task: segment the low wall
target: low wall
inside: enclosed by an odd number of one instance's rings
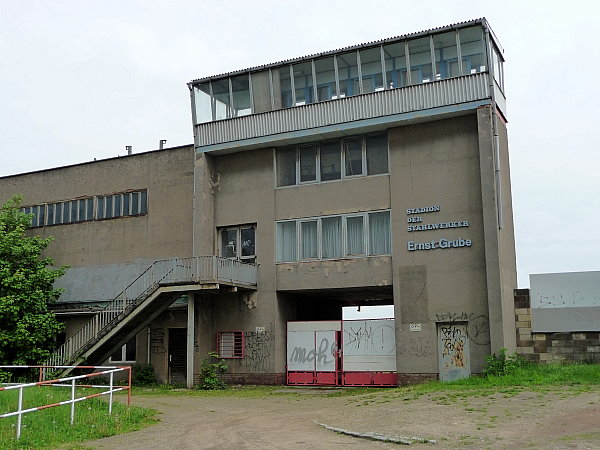
[[[600,332],[542,332],[538,333],[532,332],[532,316],[529,289],[516,289],[514,297],[517,346],[516,352],[528,360],[541,363],[570,361],[577,362],[587,362],[600,363]]]

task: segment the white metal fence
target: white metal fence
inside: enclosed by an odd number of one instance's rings
[[[256,285],[257,271],[257,264],[246,264],[239,261],[215,256],[198,256],[200,257],[180,258],[156,261],[140,275],[116,297],[52,354],[46,363],[54,366],[67,364],[71,362],[73,357],[85,346],[100,335],[102,331],[119,322],[139,304],[162,285],[191,284],[205,282],[220,282],[252,286]]]
[[[21,435],[22,421],[22,416],[25,414],[53,407],[70,404],[70,424],[73,425],[75,412],[75,403],[96,397],[107,395],[109,396],[108,407],[108,414],[112,415],[113,393],[125,390],[128,390],[128,406],[130,406],[131,398],[131,367],[103,366],[77,366],[80,368],[96,369],[101,369],[101,371],[88,374],[57,379],[49,380],[41,380],[36,382],[17,384],[0,387],[0,391],[18,390],[18,399],[16,411],[0,414],[0,418],[4,418],[17,416],[16,438],[19,439]],[[71,394],[70,399],[59,402],[40,405],[24,409],[23,407],[24,391],[28,388],[45,385],[64,386],[70,387]],[[89,379],[93,377],[107,375],[109,378],[109,386],[93,385],[86,385],[86,387],[108,389],[93,394],[76,397],[76,387],[84,387],[76,385],[77,380]],[[18,369],[41,368],[60,369],[73,368],[73,366],[0,366],[0,369]],[[114,374],[121,372],[128,372],[127,378],[129,383],[126,386],[114,385]]]

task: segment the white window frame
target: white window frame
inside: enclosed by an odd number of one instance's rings
[[[121,359],[113,359],[111,354],[109,358],[109,362],[113,363],[135,363],[137,359],[137,348],[135,349],[136,351],[136,359],[132,360],[130,360],[126,359],[128,345],[133,342],[133,346],[137,347],[137,340],[135,335],[134,337],[127,342],[121,346]]]
[[[217,229],[218,251],[219,256],[224,257],[223,253],[222,242],[222,231],[236,231],[236,256],[232,257],[225,257],[228,259],[232,259],[242,261],[249,261],[256,260],[256,249],[257,243],[256,224],[245,224],[233,226],[221,227]],[[248,256],[242,256],[242,230],[246,229],[254,229],[254,255]]]

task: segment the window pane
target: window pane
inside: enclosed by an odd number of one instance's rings
[[[344,140],[344,150],[345,164],[346,176],[359,175],[363,174],[362,167],[362,139],[357,139]]]
[[[114,217],[113,210],[113,197],[111,196],[107,196],[105,197],[106,201],[105,200],[106,208],[106,214],[105,216],[106,218],[110,218]]]
[[[55,206],[55,224],[59,224],[63,223],[62,211],[63,203],[57,203]]]
[[[322,219],[322,258],[338,258],[342,256],[342,234],[341,217],[328,217]]]
[[[318,257],[317,227],[317,220],[313,221],[306,221],[300,223],[301,227],[301,253],[300,255],[301,259],[314,258]]]
[[[362,81],[363,93],[368,93],[382,90],[384,89],[383,82],[381,58],[381,47],[376,47],[374,48],[366,49],[360,51]]]
[[[319,59],[314,61],[315,67],[318,99],[318,101],[323,101],[337,98],[337,93],[336,89],[334,65],[334,60],[332,56],[328,58]]]
[[[502,64],[501,59],[497,50],[494,45],[491,45],[491,51],[493,66],[493,74],[494,78],[498,84],[501,88],[503,87],[502,78]]]
[[[458,59],[456,43],[456,31],[444,33],[432,36],[435,53],[436,73],[436,80],[459,76],[460,72],[458,63]]]
[[[122,196],[121,194],[117,194],[113,196],[114,207],[114,211],[115,217],[122,216],[122,208],[121,210],[122,204]]]
[[[295,147],[287,147],[289,148],[277,149],[276,154],[277,185],[278,186],[287,186],[296,184],[296,151]]]
[[[86,207],[86,220],[93,220],[93,198],[90,198],[86,199],[86,201],[87,206]]]
[[[132,192],[131,195],[131,215],[135,215],[139,214],[139,192]]]
[[[407,73],[405,49],[405,43],[403,42],[387,45],[383,47],[384,53],[386,72],[386,81],[389,88],[397,88],[406,86],[408,84],[407,79]]]
[[[486,71],[482,28],[478,26],[459,30],[459,34],[461,49],[461,55],[463,67],[463,75],[471,74]]]
[[[123,355],[123,346],[121,346],[110,356],[111,361],[122,361]]]
[[[332,141],[334,142],[324,143],[320,145],[320,160],[321,180],[324,181],[339,179],[341,178],[341,160],[340,141]]]
[[[296,96],[296,101],[295,105],[298,106],[313,103],[314,99],[312,70],[312,66],[311,62],[305,62],[303,63],[292,65],[294,77],[294,84]]]
[[[230,230],[221,230],[221,255],[226,258],[237,257],[237,229]]]
[[[123,215],[130,215],[131,213],[130,202],[131,204],[131,195],[130,193],[126,193],[124,194],[123,195]]]
[[[96,218],[99,219],[103,219],[105,216],[104,199],[105,198],[100,196],[98,197],[97,198],[97,207]]]
[[[142,214],[146,214],[147,212],[147,192],[146,190],[142,190],[140,194],[141,197],[140,202],[140,213]]]
[[[255,256],[255,228],[241,228],[241,257],[251,256]]]
[[[388,154],[387,135],[379,135],[375,136],[367,136],[366,141],[367,172],[368,175],[388,173]]]
[[[408,41],[409,53],[409,59],[411,71],[411,84],[418,84],[433,81],[431,52],[430,47],[430,40],[429,35],[425,37]]]
[[[62,223],[67,223],[70,221],[69,214],[69,202],[63,202],[62,205],[63,212],[62,213]]]
[[[219,120],[224,119],[231,117],[230,110],[229,87],[229,78],[212,81],[213,96],[215,107],[215,120]]]
[[[274,92],[278,83],[281,101],[281,108],[287,108],[292,106],[292,96],[291,85],[290,70],[289,66],[285,66],[272,72],[273,76]]]
[[[390,225],[390,215],[389,211],[384,212],[370,213],[369,216],[369,234],[370,252],[372,255],[391,254]]]
[[[338,72],[340,91],[339,98],[360,94],[359,87],[357,56],[356,51],[336,56],[338,68]]]
[[[312,181],[316,181],[316,148],[314,144],[312,145],[304,145],[300,147],[300,182]]]
[[[194,96],[196,115],[196,123],[203,123],[212,121],[212,114],[210,92],[209,87],[209,83],[204,83],[194,87]]]
[[[45,225],[45,221],[46,205],[41,205],[37,207],[39,209],[38,214],[38,224],[39,226],[43,226]]]
[[[136,359],[136,338],[135,336],[127,342],[126,347],[126,353],[125,360],[128,361],[135,361]]]
[[[47,205],[47,225],[54,225],[55,221],[55,204],[51,204]]]
[[[34,215],[33,216],[31,222],[31,226],[36,227],[34,226],[38,226],[38,212],[39,208],[36,206],[32,207],[31,206],[30,214]]]
[[[251,107],[249,83],[249,77],[247,74],[231,78],[233,102],[233,117],[238,117],[251,114]]]
[[[296,261],[296,250],[297,246],[296,241],[297,238],[296,233],[296,222],[292,221],[288,222],[281,222],[277,223],[277,262],[285,262]]]
[[[84,221],[86,217],[86,199],[76,201],[78,202],[78,215],[79,221]]]
[[[355,216],[353,217],[349,217],[346,219],[347,231],[347,253],[350,255],[359,255],[365,253],[364,244],[364,231],[363,216]]]
[[[70,210],[71,212],[70,217],[70,221],[73,222],[77,222],[78,220],[77,211],[78,213],[77,205],[77,201],[75,200],[69,202],[70,206]]]

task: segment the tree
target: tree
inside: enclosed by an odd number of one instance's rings
[[[52,259],[41,255],[53,238],[43,239],[37,236],[28,236],[25,231],[31,223],[31,216],[20,211],[21,197],[15,196],[2,206],[0,213],[0,365],[33,365],[42,363],[47,359],[55,344],[57,334],[61,331],[63,326],[48,309],[48,305],[56,301],[61,291],[53,288],[54,281],[64,274],[66,267],[54,268]]]

